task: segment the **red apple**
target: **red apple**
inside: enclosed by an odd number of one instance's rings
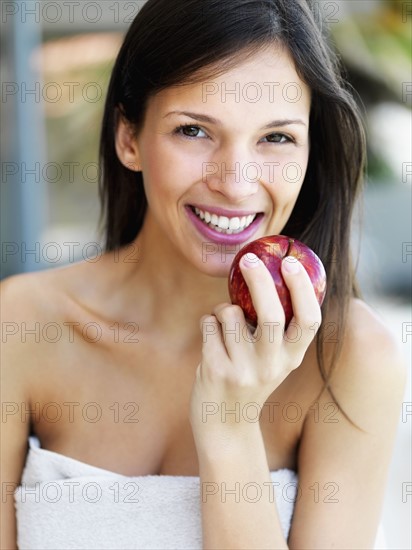
[[[232,303],[241,307],[249,324],[256,327],[257,323],[257,317],[248,288],[239,267],[240,258],[248,253],[253,253],[261,259],[270,272],[285,313],[285,328],[289,324],[293,316],[292,304],[290,294],[281,273],[281,265],[283,258],[290,256],[296,258],[302,263],[308,274],[313,285],[318,302],[322,305],[326,290],[326,275],[324,267],[318,256],[307,246],[298,240],[283,235],[275,235],[260,238],[244,246],[237,254],[233,260],[229,275],[229,292]]]

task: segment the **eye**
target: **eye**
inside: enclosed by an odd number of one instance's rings
[[[294,140],[290,137],[284,134],[280,133],[271,133],[261,140],[261,141],[266,140],[270,143],[284,143],[293,142]]]
[[[198,126],[194,125],[182,125],[175,129],[174,133],[180,135],[191,138],[198,138],[196,137],[202,138],[207,137],[206,133]]]

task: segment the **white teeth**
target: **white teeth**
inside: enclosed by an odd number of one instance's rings
[[[229,218],[228,218],[224,216],[220,216],[219,219],[218,224],[219,228],[227,230],[228,228],[229,230]]]
[[[203,211],[195,207],[194,210],[197,216],[217,232],[229,234],[238,233],[245,229],[253,222],[256,217],[256,214],[252,214],[248,216],[228,218],[227,216],[217,216],[216,214],[212,214],[206,211]]]
[[[231,231],[240,229],[241,221],[238,217],[235,217],[230,220],[229,228]]]

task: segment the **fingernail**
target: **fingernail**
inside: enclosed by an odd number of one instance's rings
[[[301,268],[301,265],[299,261],[295,258],[291,256],[289,256],[283,259],[283,266],[284,268],[288,273],[295,274],[299,272]]]
[[[242,264],[247,268],[256,268],[259,264],[260,261],[258,257],[253,253],[246,253],[242,258]]]

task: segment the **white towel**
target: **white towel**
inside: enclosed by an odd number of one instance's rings
[[[200,494],[199,478],[187,476],[150,476],[129,477],[114,473],[41,448],[36,438],[30,438],[30,447],[20,487],[16,489],[14,496],[17,516],[19,550],[95,550],[135,550],[202,549]],[[284,536],[288,537],[292,518],[297,485],[297,474],[288,468],[271,472],[276,502]],[[380,525],[374,547],[375,550],[386,550],[386,545],[383,531]],[[258,497],[256,487],[252,487],[241,496],[252,501]],[[213,492],[217,488],[210,486],[205,489],[204,498],[207,498],[207,491]],[[236,497],[228,492],[227,499]]]
[[[32,438],[21,485],[15,492],[15,500],[18,528],[18,546],[20,550],[39,549],[44,550],[141,549],[150,550],[182,549],[202,550],[200,478],[187,476],[153,476],[127,477],[88,465],[68,457],[37,447],[36,440]],[[282,469],[271,473],[276,501],[284,536],[288,536],[292,516],[298,476],[292,470]],[[253,501],[257,496],[258,488],[251,485],[242,497]],[[212,492],[220,489],[211,485],[205,488],[204,498],[208,498],[206,489]],[[236,497],[228,492],[227,499]],[[265,490],[272,490],[268,485]]]

